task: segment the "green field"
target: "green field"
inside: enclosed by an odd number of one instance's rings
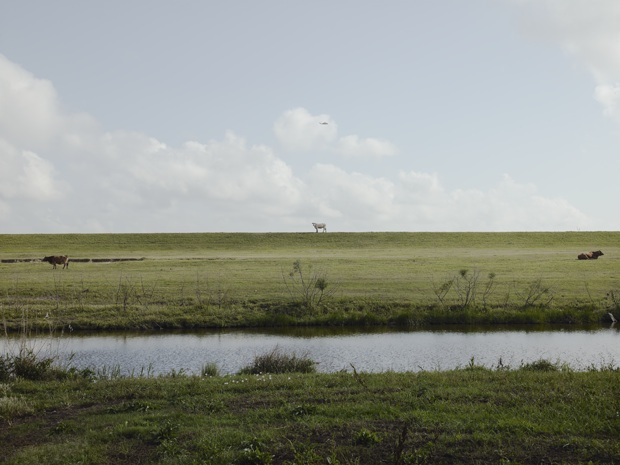
[[[617,272],[620,254],[620,232],[562,232],[554,233],[245,233],[0,235],[0,309],[6,329],[15,330],[27,322],[38,328],[71,326],[75,329],[121,329],[283,325],[302,324],[379,324],[416,325],[454,323],[590,323],[608,320],[607,310],[615,311],[620,301],[620,279]],[[68,270],[53,270],[49,264],[36,261],[47,255],[68,255],[73,261]],[[600,249],[606,254],[598,260],[580,261],[575,258],[579,252]],[[295,261],[301,265],[304,283],[298,273],[290,277]]]
[[[112,370],[93,371],[57,366],[52,359],[42,359],[27,348],[0,356],[0,464],[281,464],[285,465],[436,464],[620,464],[620,387],[617,367],[605,364],[580,372],[543,360],[512,369],[478,367],[473,361],[465,368],[444,372],[358,374],[357,370],[330,374],[305,373],[220,375],[207,363],[200,377],[171,372],[165,376],[122,377]],[[609,323],[608,310],[620,315],[620,280],[618,276],[620,233],[390,233],[63,235],[0,235],[0,316],[6,331],[40,331],[175,328],[275,325],[414,325],[460,323]],[[67,254],[75,260],[66,271],[37,260],[50,255]],[[596,261],[576,261],[578,252],[602,249],[605,255]]]
[[[370,374],[366,373],[249,375],[201,377],[172,376],[153,378],[102,379],[78,374],[65,379],[38,380],[18,379],[0,385],[0,464],[220,464],[347,465],[374,464],[611,464],[620,462],[620,411],[618,371],[609,369],[580,372],[565,371],[544,362],[512,371],[483,369],[475,366],[448,372],[396,373]]]

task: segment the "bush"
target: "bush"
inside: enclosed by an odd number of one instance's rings
[[[314,373],[316,370],[316,362],[307,358],[298,358],[294,353],[293,355],[282,353],[278,348],[274,348],[271,352],[255,357],[253,364],[241,369],[240,374],[255,374],[268,373],[272,374],[291,373]]]
[[[25,350],[13,358],[12,363],[13,372],[16,377],[31,380],[41,380],[49,378],[52,371],[51,366],[53,362],[53,358],[47,357],[40,358],[31,350]]]
[[[529,363],[522,365],[523,370],[533,371],[550,372],[554,372],[559,371],[558,365],[547,360],[539,359],[539,360]]]
[[[203,364],[201,371],[201,376],[204,377],[212,377],[219,376],[219,370],[216,364],[214,363],[208,363],[204,365]]]
[[[283,274],[284,282],[289,292],[295,301],[299,302],[306,310],[315,311],[327,300],[332,297],[335,290],[331,286],[328,291],[328,284],[326,273],[324,272],[317,273],[312,270],[312,266],[305,267],[300,260],[296,260],[293,264],[292,271],[289,272],[288,278]]]
[[[53,357],[40,357],[30,349],[23,349],[16,355],[10,355],[6,354],[0,358],[0,381],[7,381],[14,378],[19,378],[36,381],[67,377],[70,374],[66,371],[52,366],[54,359]]]

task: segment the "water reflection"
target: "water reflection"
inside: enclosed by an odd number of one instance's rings
[[[318,362],[319,372],[330,372],[355,369],[368,372],[398,371],[444,370],[467,366],[472,359],[478,365],[496,367],[500,361],[505,366],[516,367],[542,358],[555,362],[568,363],[574,370],[620,364],[620,333],[617,328],[560,328],[536,327],[514,328],[454,327],[439,329],[398,330],[387,328],[299,328],[289,329],[148,333],[78,334],[74,333],[53,339],[41,337],[31,339],[28,344],[40,352],[51,353],[79,368],[119,368],[122,374],[148,372],[155,375],[183,370],[189,373],[198,373],[206,363],[215,363],[223,374],[235,373],[252,362],[253,358],[277,347],[284,351],[306,356]],[[0,341],[2,352],[15,349],[15,340],[5,338]]]

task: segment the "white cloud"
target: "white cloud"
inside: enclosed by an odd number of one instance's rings
[[[7,141],[0,138],[0,200],[27,199],[46,202],[62,198],[64,189],[62,180],[55,178],[55,171],[52,164],[32,152],[18,149],[10,145]]]
[[[315,194],[311,201],[317,205],[317,214],[324,215],[319,219],[334,222],[346,230],[477,231],[516,231],[573,230],[587,227],[589,218],[562,198],[546,198],[538,194],[536,187],[530,184],[520,184],[505,175],[495,187],[486,191],[475,189],[447,191],[442,185],[437,175],[412,171],[400,173],[395,181],[356,173],[350,173],[331,165],[316,165],[308,178],[308,186]]]
[[[328,221],[331,231],[400,230],[456,231],[461,230],[546,230],[583,228],[588,219],[564,200],[541,197],[534,186],[520,184],[506,177],[492,190],[446,190],[437,174],[402,171],[391,177],[346,170],[334,164],[316,164],[306,173],[299,173],[269,146],[249,144],[241,137],[229,131],[222,139],[205,142],[191,141],[177,147],[171,147],[153,137],[130,131],[104,132],[89,115],[67,113],[61,109],[53,86],[0,57],[0,219],[4,232],[265,231],[308,230],[312,221]],[[284,113],[273,127],[286,150],[322,150],[368,156],[384,156],[396,150],[389,142],[355,136],[338,137],[337,126],[328,115],[314,116],[301,107]],[[30,105],[36,114],[31,121],[25,109]],[[321,119],[330,124],[320,126]]]
[[[41,205],[49,205],[55,201],[63,199],[64,195],[69,191],[68,184],[58,176],[52,164],[30,151],[18,149],[7,142],[0,133],[0,225],[9,222],[16,211],[23,210],[21,213],[28,210],[24,206],[34,203]],[[7,227],[2,228],[6,231]]]
[[[487,191],[472,189],[465,190],[457,189],[449,194],[449,205],[453,215],[450,221],[454,224],[458,224],[471,231],[532,231],[573,230],[585,228],[589,221],[588,217],[561,198],[547,198],[540,195],[536,187],[530,183],[522,184],[515,181],[508,175],[504,175],[497,185]],[[446,231],[455,229],[446,225]]]
[[[267,146],[247,146],[243,138],[229,131],[224,141],[212,141],[206,144],[192,143],[186,145],[184,155],[185,163],[200,164],[203,171],[196,187],[211,198],[239,202],[260,204],[267,211],[271,211],[275,208],[282,213],[287,209],[294,208],[300,198],[301,181],[294,176],[290,167],[280,159]],[[191,170],[197,170],[194,165]]]
[[[285,150],[300,151],[323,150],[327,150],[336,138],[337,130],[336,124],[326,115],[321,115],[313,116],[305,108],[296,108],[285,112],[277,120],[274,125],[274,131],[280,143]],[[319,124],[326,121],[329,124]]]
[[[604,107],[604,113],[608,116],[617,118],[620,122],[620,84],[602,84],[595,87],[595,99]]]
[[[0,54],[0,135],[4,135],[11,143],[23,149],[36,152],[61,145],[66,146],[73,146],[78,149],[82,150],[84,137],[96,130],[96,122],[88,115],[77,113],[69,114],[62,109],[56,90],[50,81],[34,77],[32,74]]]
[[[435,197],[439,195],[443,195],[444,191],[436,174],[420,173],[414,171],[406,172],[401,171],[398,177],[402,187],[404,196],[412,201],[420,201],[426,198]]]
[[[394,185],[390,180],[383,178],[378,178],[355,172],[349,173],[333,165],[317,164],[310,172],[307,180],[308,186],[312,193],[312,201],[318,203],[321,211],[327,213],[332,217],[368,218],[375,222],[391,215],[391,210],[394,200]]]
[[[36,149],[44,146],[57,135],[62,124],[59,115],[56,91],[49,81],[35,78],[32,74],[11,62],[7,58],[0,54],[0,134],[11,134],[12,141],[30,149]]]
[[[45,230],[177,230],[217,228],[218,221],[233,218],[240,224],[247,217],[289,214],[297,208],[303,183],[293,175],[290,167],[275,155],[270,148],[262,146],[247,146],[242,138],[230,133],[221,141],[212,141],[206,144],[191,141],[179,148],[172,148],[152,137],[129,131],[103,132],[89,115],[63,112],[55,89],[49,81],[39,79],[0,55],[0,219],[7,223],[4,230],[39,232]]]
[[[517,0],[513,2],[524,8],[529,32],[557,43],[569,54],[577,59],[593,76],[595,83],[595,97],[602,105],[606,115],[614,117],[620,122],[620,100],[618,96],[620,89],[620,11],[620,3],[616,0]]]
[[[504,175],[497,186],[485,193],[475,192],[463,192],[459,203],[465,213],[475,219],[476,205],[467,200],[482,199],[487,209],[487,216],[479,219],[483,230],[501,230],[506,231],[517,230],[521,231],[536,230],[574,230],[584,228],[588,224],[589,218],[562,198],[547,198],[540,195],[536,187],[532,184],[522,184],[515,181],[508,175]]]
[[[372,138],[361,139],[355,135],[350,135],[339,139],[336,151],[343,155],[352,157],[359,156],[363,156],[378,157],[395,155],[397,151],[396,147],[388,141]]]
[[[294,176],[289,166],[275,156],[269,148],[262,146],[247,146],[244,140],[233,133],[228,133],[224,140],[205,143],[189,142],[178,148],[169,147],[157,140],[138,133],[108,133],[103,136],[101,170],[96,181],[98,191],[112,193],[106,196],[115,205],[114,210],[117,216],[119,206],[128,205],[148,211],[164,211],[176,218],[177,224],[217,225],[218,219],[224,217],[242,222],[247,211],[253,216],[284,215],[294,211],[301,196],[302,182]]]
[[[339,137],[336,123],[327,115],[311,115],[309,111],[304,108],[296,108],[285,112],[279,118],[274,125],[274,131],[280,143],[285,150],[294,151],[323,151],[334,152],[347,157],[377,157],[390,156],[397,153],[397,148],[388,141],[375,138],[361,138],[356,135],[350,135]]]

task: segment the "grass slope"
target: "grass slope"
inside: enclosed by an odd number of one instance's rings
[[[566,232],[552,233],[260,233],[1,235],[0,259],[38,259],[51,254],[66,254],[75,259],[140,258],[145,260],[121,262],[72,262],[68,270],[52,270],[50,264],[37,262],[0,263],[0,310],[7,329],[16,330],[26,321],[38,328],[71,326],[76,329],[163,328],[300,324],[422,324],[445,323],[588,323],[606,320],[608,310],[617,311],[620,294],[620,281],[617,276],[620,232]],[[606,254],[597,261],[577,261],[578,252],[601,249]],[[320,278],[325,286],[325,297],[317,303],[315,283]],[[295,261],[301,264],[306,280],[301,284],[299,274],[292,274]]]

